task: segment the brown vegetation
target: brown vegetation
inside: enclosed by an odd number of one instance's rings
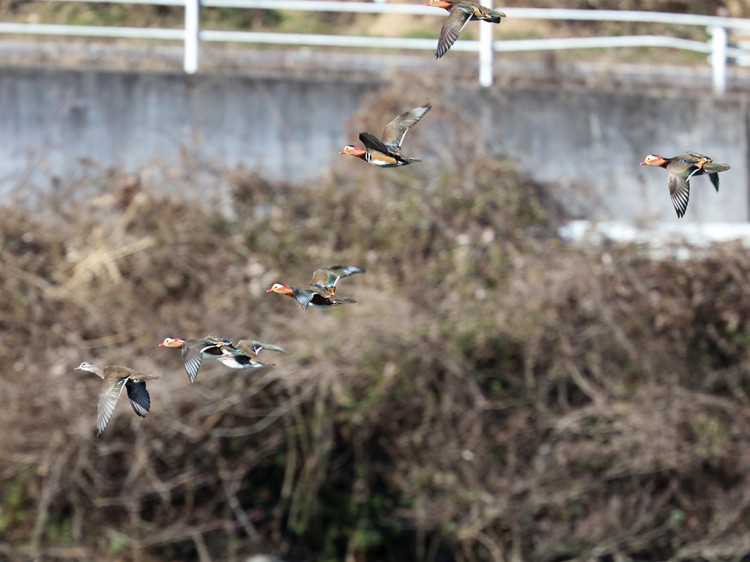
[[[231,196],[189,200],[197,163],[187,164],[178,177],[142,178],[94,169],[67,185],[24,194],[2,210],[0,355],[4,406],[0,412],[0,556],[9,560],[243,560],[247,555],[268,550],[293,560],[557,561],[564,560],[739,560],[748,554],[749,488],[748,339],[750,254],[738,247],[715,248],[707,258],[653,260],[636,248],[593,250],[568,246],[555,238],[554,188],[531,183],[506,162],[471,157],[470,139],[456,140],[465,150],[436,175],[425,165],[384,172],[350,161],[312,188],[269,182],[249,171],[216,176],[232,185]],[[188,384],[178,353],[156,347],[164,337],[206,335],[260,338],[289,348],[273,369],[244,373],[207,365],[196,384]],[[99,380],[71,370],[83,359],[122,364],[162,375],[150,387],[153,403],[150,417],[138,420],[122,403],[102,438],[92,436]],[[364,265],[369,273],[343,281],[338,291],[360,302],[330,311],[302,311],[294,302],[263,292],[274,281],[306,282],[313,268],[335,262]],[[233,219],[215,210],[230,207]]]

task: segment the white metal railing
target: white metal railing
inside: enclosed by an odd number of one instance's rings
[[[0,23],[0,34],[21,34],[180,40],[184,45],[184,70],[188,73],[197,72],[200,41],[209,41],[320,46],[435,50],[437,37],[430,39],[365,37],[338,35],[283,34],[236,31],[200,30],[200,7],[220,7],[258,9],[324,11],[383,14],[387,13],[419,15],[445,15],[445,11],[420,4],[394,4],[381,0],[370,2],[345,2],[326,0],[51,0],[59,2],[79,2],[184,6],[184,29],[144,28],[125,28],[109,26],[79,26],[21,23]],[[714,92],[722,95],[726,90],[727,61],[730,57],[740,62],[750,63],[750,49],[729,45],[729,31],[750,31],[750,19],[742,19],[700,15],[634,11],[523,8],[502,8],[509,18],[521,19],[570,20],[653,23],[705,27],[711,36],[708,42],[689,40],[668,36],[649,35],[493,41],[494,26],[480,25],[479,41],[459,40],[451,49],[455,51],[479,52],[480,84],[490,86],[493,80],[493,52],[628,47],[664,47],[707,53],[713,70]],[[492,0],[481,0],[484,5],[492,6]]]

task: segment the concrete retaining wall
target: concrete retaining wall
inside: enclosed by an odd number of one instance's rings
[[[5,68],[0,73],[0,194],[16,186],[25,171],[63,177],[75,170],[81,157],[103,165],[118,165],[131,170],[155,163],[179,162],[185,151],[220,166],[256,167],[271,178],[310,180],[329,167],[361,164],[338,156],[338,148],[357,138],[346,122],[361,107],[363,98],[380,84],[374,80],[271,78],[213,75],[186,76],[182,74]],[[425,97],[436,109],[407,137],[409,153],[425,158],[423,165],[438,169],[450,146],[475,130],[484,151],[512,158],[539,181],[560,182],[586,218],[676,221],[667,192],[665,171],[637,165],[647,153],[659,153],[668,156],[687,150],[700,151],[732,165],[732,170],[722,175],[722,191],[717,195],[705,178],[695,178],[686,221],[747,221],[749,212],[748,95],[717,99],[707,93],[638,93],[574,88],[497,86],[485,91],[473,85],[425,89]],[[372,170],[376,173],[402,173],[398,170]],[[462,134],[451,134],[459,126]]]

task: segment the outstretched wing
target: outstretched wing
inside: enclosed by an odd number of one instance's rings
[[[202,346],[185,344],[183,347],[183,359],[186,371],[191,383],[194,383],[198,375],[201,366],[203,349]]]
[[[127,376],[122,378],[113,378],[105,382],[105,386],[100,395],[97,410],[97,421],[96,425],[97,429],[96,435],[100,436],[106,428],[114,413],[117,402],[122,391],[129,379]]]
[[[704,164],[703,169],[707,174],[716,191],[719,192],[720,181],[719,176],[719,172],[723,172],[729,170],[730,166],[727,164],[711,162]]]
[[[369,151],[373,151],[381,153],[387,155],[392,155],[390,149],[382,142],[373,135],[367,132],[363,132],[358,135],[360,140]]]
[[[143,381],[138,381],[128,380],[125,385],[131,405],[136,414],[141,417],[146,417],[150,410],[150,396],[146,388],[146,383]]]
[[[293,290],[293,297],[301,306],[305,310],[308,308],[315,294],[314,292],[310,292],[294,287]]]
[[[713,160],[709,157],[700,153],[694,152],[688,152],[676,158],[686,162],[693,162],[693,163],[701,161],[708,162],[713,162]]]
[[[450,49],[457,39],[460,33],[469,21],[472,15],[469,11],[463,10],[454,6],[443,25],[441,31],[438,43],[435,57],[440,58]]]
[[[708,173],[708,177],[718,193],[720,185],[720,181],[718,173]]]
[[[689,178],[685,179],[673,174],[668,174],[668,183],[671,200],[679,218],[683,217],[686,211],[689,202],[690,190]]]
[[[238,349],[251,351],[256,357],[263,349],[276,352],[287,353],[287,350],[280,346],[261,342],[254,340],[239,340],[236,345]]]
[[[417,123],[431,108],[430,104],[416,107],[399,115],[386,125],[381,137],[382,142],[390,151],[399,152],[404,138],[409,129]]]
[[[211,335],[207,335],[202,341],[203,347],[202,351],[204,352],[208,349],[212,347],[216,346],[220,347],[224,345],[232,345],[232,341],[223,338],[219,338]],[[217,355],[219,354],[217,351]]]
[[[361,267],[348,265],[347,266],[337,265],[326,268],[322,268],[314,271],[310,284],[319,287],[335,292],[335,288],[336,284],[340,278],[349,276],[358,273],[363,273],[367,270]]]

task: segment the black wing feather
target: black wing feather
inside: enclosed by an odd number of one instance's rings
[[[396,155],[392,154],[391,152],[385,144],[372,134],[365,132],[361,132],[359,136],[360,141],[369,149],[391,156],[395,157]]]
[[[141,417],[146,417],[150,410],[150,396],[146,388],[146,383],[143,381],[138,381],[128,380],[125,386],[132,407],[136,414]]]

